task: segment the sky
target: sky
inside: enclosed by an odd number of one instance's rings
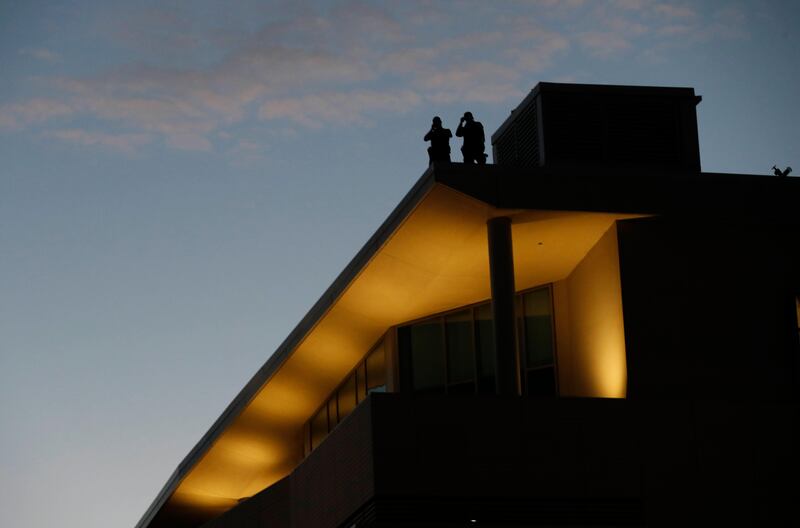
[[[0,0],[0,527],[133,527],[182,459],[427,168],[425,135],[435,114],[454,130],[462,113],[469,109],[491,134],[538,81],[694,87],[703,98],[698,108],[702,168],[706,171],[770,174],[772,165],[800,167],[800,138],[798,2],[611,0],[332,2],[19,1]]]

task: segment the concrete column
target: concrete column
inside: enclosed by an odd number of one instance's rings
[[[516,352],[516,337],[514,300],[515,292],[511,227],[511,220],[507,217],[491,218],[487,223],[494,336],[496,367],[496,392],[500,395],[518,395],[518,374]]]

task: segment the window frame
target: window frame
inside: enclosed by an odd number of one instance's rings
[[[560,396],[557,340],[555,320],[555,305],[553,291],[553,283],[542,285],[517,292],[515,298],[515,309],[517,320],[517,356],[518,374],[520,379],[521,393],[526,396],[530,396],[528,384],[528,372],[553,368],[554,384],[554,393],[552,397]],[[550,324],[551,328],[553,360],[552,364],[527,367],[526,333],[524,299],[524,295],[544,289],[548,290],[550,306]]]
[[[368,384],[368,377],[366,365],[366,360],[377,348],[384,346],[384,367],[388,361],[385,341],[389,332],[382,335],[368,350],[356,364],[324,399],[322,403],[316,408],[304,425],[303,438],[305,455],[307,456],[322,444],[327,437],[347,416],[339,417],[339,392],[344,387],[351,376],[355,376],[355,394],[356,402],[348,416],[364,401],[368,398],[370,391]],[[324,408],[326,410],[327,422],[327,429],[315,448],[313,441],[314,437],[313,421]],[[336,415],[336,419],[333,425],[330,415],[331,403],[333,404]],[[363,383],[364,392],[362,395],[359,390]],[[364,380],[360,383],[359,378],[363,375]]]
[[[449,376],[448,335],[446,327],[446,317],[469,310],[469,322],[471,326],[470,338],[473,374],[472,378],[473,392],[469,394],[462,393],[458,395],[474,395],[478,394],[478,359],[476,334],[477,330],[475,312],[478,307],[491,303],[491,300],[485,300],[460,307],[398,324],[395,328],[410,327],[419,323],[435,321],[440,328],[443,337],[441,351],[443,355],[444,375],[444,394],[449,396],[449,389],[451,385],[462,385],[467,382],[455,383],[450,383]],[[401,387],[406,387],[409,392],[414,393],[413,382],[413,360],[410,356],[400,359],[400,365]],[[400,355],[404,355],[400,345],[398,336],[396,345]],[[410,377],[403,381],[404,374]]]
[[[547,283],[515,292],[514,299],[516,331],[516,341],[515,346],[518,382],[521,395],[528,396],[527,375],[529,371],[552,368],[554,379],[554,393],[552,397],[560,396],[558,356],[558,348],[555,318],[555,303],[553,291],[553,283]],[[552,364],[528,368],[525,350],[524,295],[544,289],[548,291],[550,307],[550,317],[553,357]],[[443,336],[443,344],[441,352],[444,356],[444,394],[449,396],[451,383],[449,379],[448,336],[446,328],[446,317],[469,309],[471,329],[470,333],[473,371],[473,395],[483,394],[479,391],[479,356],[477,347],[478,341],[476,318],[476,310],[486,305],[491,306],[491,298],[434,314],[400,323],[395,326],[398,330],[405,327],[410,327],[420,323],[437,321]],[[395,344],[400,355],[409,357],[400,357],[401,392],[414,393],[413,372],[413,360],[410,354],[403,354],[398,331]]]

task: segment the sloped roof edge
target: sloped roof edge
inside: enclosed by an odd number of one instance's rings
[[[135,528],[146,528],[152,521],[193,467],[213,444],[216,439],[239,414],[256,395],[261,388],[279,368],[295,348],[367,263],[374,254],[425,196],[435,183],[434,168],[430,166],[422,175],[381,225],[332,283],[258,371],[252,377],[198,442],[178,465],[138,523]]]

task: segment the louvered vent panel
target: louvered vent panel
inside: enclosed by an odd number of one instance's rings
[[[503,134],[497,138],[494,145],[495,163],[515,167],[538,166],[540,161],[538,124],[537,119],[537,109],[535,100],[522,109],[518,109],[513,117],[513,121]]]
[[[494,146],[494,163],[506,165],[515,166],[517,161],[516,144],[515,131],[514,127],[509,127],[505,133],[499,137]]]
[[[516,133],[516,152],[519,165],[524,166],[534,166],[539,164],[539,148],[537,114],[536,104],[535,101],[519,112],[521,113],[513,125]]]

